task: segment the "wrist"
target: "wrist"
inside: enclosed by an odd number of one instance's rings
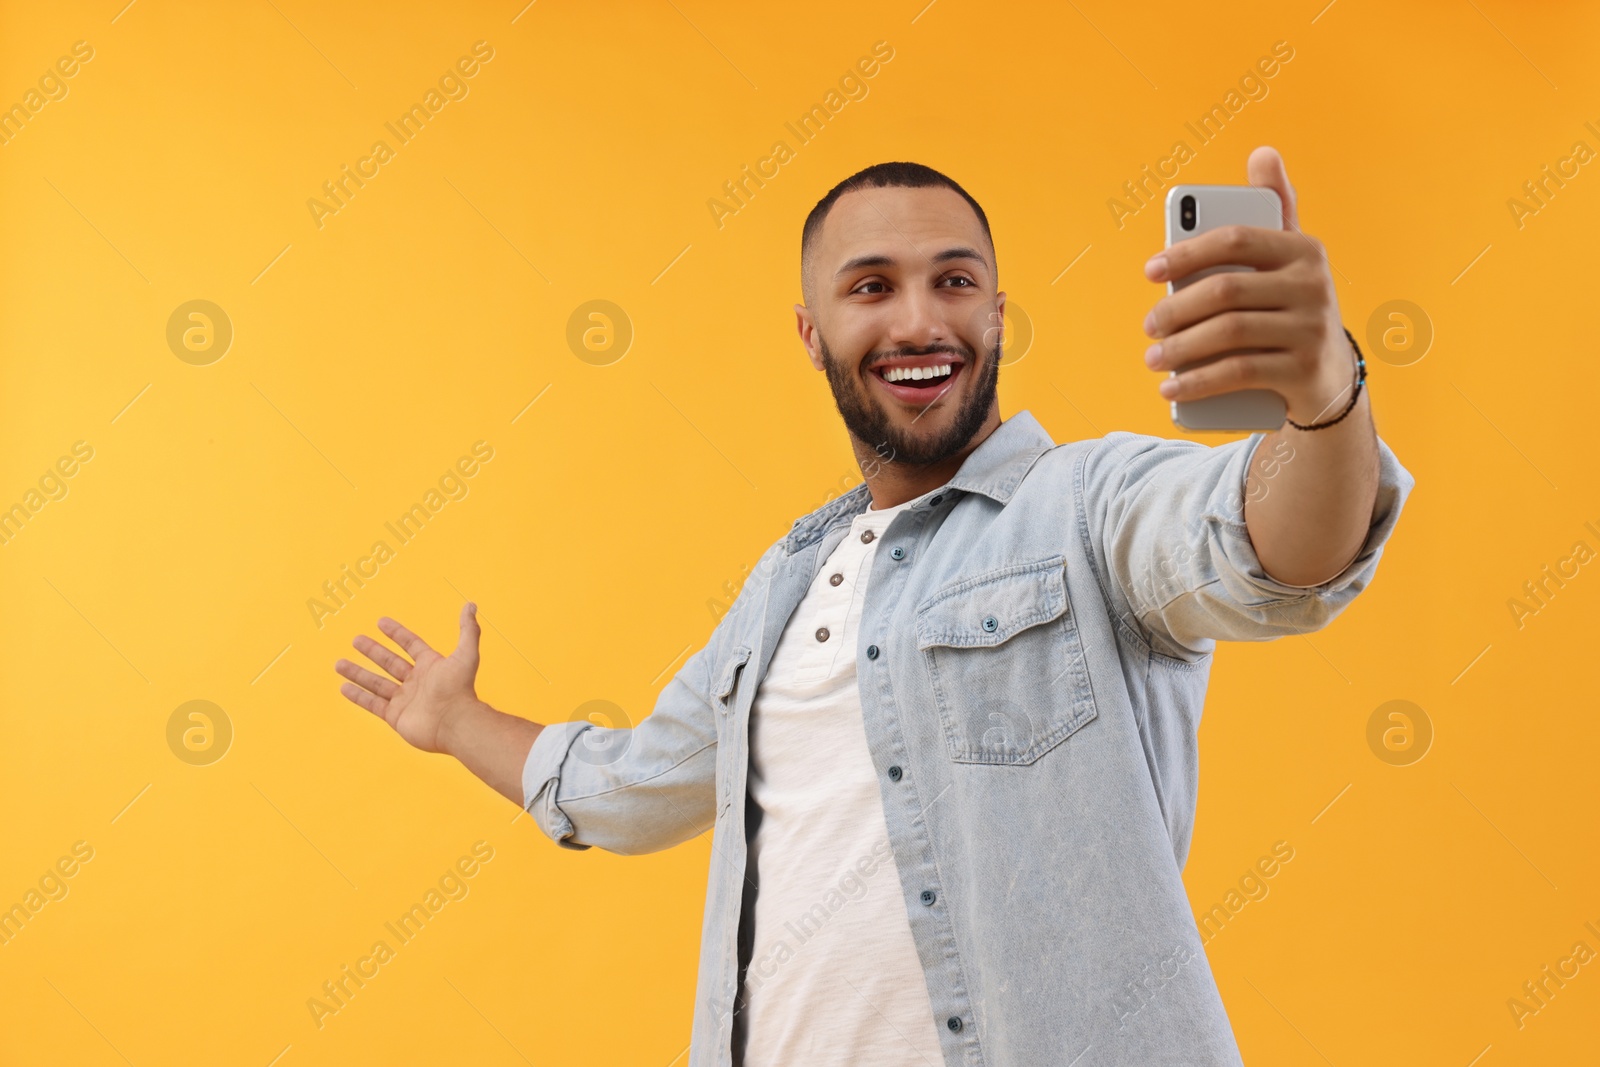
[[[447,706],[441,718],[438,734],[439,751],[458,759],[461,755],[463,740],[467,737],[486,720],[499,713],[474,695],[470,694]]]
[[[1363,356],[1347,328],[1338,346],[1342,357],[1325,361],[1332,368],[1322,374],[1319,381],[1306,396],[1287,398],[1286,424],[1299,429],[1321,429],[1339,422],[1355,408],[1360,400],[1366,375]]]

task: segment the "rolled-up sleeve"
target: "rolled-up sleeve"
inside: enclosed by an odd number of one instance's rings
[[[609,727],[582,720],[547,724],[527,756],[522,775],[524,805],[542,831],[558,844],[571,849],[601,848],[625,856],[654,852],[688,840],[712,826],[715,815],[716,722],[710,702],[708,669],[712,644],[691,656],[658,696],[653,712],[635,727]]]
[[[1378,439],[1379,486],[1367,537],[1353,559],[1336,576],[1313,586],[1294,586],[1269,577],[1258,559],[1244,519],[1246,476],[1265,433],[1216,446],[1118,431],[1108,435],[1082,457],[1077,479],[1081,536],[1115,611],[1133,622],[1155,650],[1190,661],[1211,652],[1217,640],[1256,641],[1322,629],[1371,583],[1385,546],[1415,481],[1382,438]],[[1257,464],[1271,469],[1273,456]]]
[[[606,726],[583,720],[551,723],[542,730],[528,754],[522,772],[523,805],[543,832],[558,844],[571,850],[598,847],[617,854],[632,855],[659,851],[695,837],[716,824],[718,726],[727,713],[719,707],[720,687],[730,686],[734,673],[750,656],[750,643],[738,639],[753,621],[748,614],[758,610],[781,543],[770,547],[703,647],[690,656],[660,693],[650,715],[635,726]]]

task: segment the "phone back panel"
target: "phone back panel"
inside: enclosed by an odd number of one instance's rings
[[[1170,188],[1166,198],[1166,242],[1168,246],[1219,227],[1237,224],[1273,229],[1282,229],[1282,202],[1274,190],[1250,186],[1210,185],[1181,185]],[[1280,429],[1286,416],[1286,404],[1278,393],[1265,389],[1247,389],[1189,401],[1171,402],[1171,418],[1182,429],[1194,431],[1247,431]],[[1171,294],[1217,272],[1251,270],[1247,265],[1216,265],[1167,284]],[[1180,202],[1186,194],[1196,197],[1195,229],[1181,229]],[[1185,371],[1231,355],[1264,351],[1259,349],[1242,349],[1219,353],[1185,366]]]

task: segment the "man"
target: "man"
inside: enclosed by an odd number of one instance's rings
[[[1214,275],[1155,303],[1147,365],[1163,372],[1224,350],[1258,349],[1179,374],[1175,399],[1270,387],[1288,402],[1285,427],[1218,446],[1125,433],[1057,446],[1026,410],[1000,421],[996,392],[1004,304],[986,215],[957,183],[916,163],[879,164],[844,181],[817,205],[804,225],[798,330],[813,366],[825,374],[867,481],[801,519],[763,555],[728,613],[662,692],[652,714],[632,730],[569,721],[544,727],[491,709],[474,695],[479,632],[471,603],[463,607],[458,648],[443,657],[392,619],[378,623],[412,658],[408,661],[363,634],[353,641],[389,678],[339,660],[343,692],[425,751],[449,753],[518,804],[561,846],[636,854],[665,848],[714,828],[690,1065],[969,1064],[1237,1064],[1241,1061],[1181,884],[1198,792],[1196,733],[1216,640],[1261,640],[1323,628],[1368,584],[1414,480],[1377,436],[1320,243],[1298,230],[1295,197],[1277,152],[1262,147],[1248,159],[1248,178],[1282,197],[1285,229],[1231,228],[1206,233],[1154,256],[1145,277],[1158,283],[1225,262],[1257,269]]]

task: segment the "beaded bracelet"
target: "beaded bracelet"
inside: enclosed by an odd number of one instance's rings
[[[1321,429],[1335,424],[1342,420],[1355,406],[1366,377],[1365,361],[1357,342],[1346,327],[1345,333],[1357,357],[1357,374],[1351,399],[1343,411],[1336,417],[1326,422],[1304,425],[1297,423],[1285,417],[1285,421],[1291,426],[1301,430],[1312,430]]]

